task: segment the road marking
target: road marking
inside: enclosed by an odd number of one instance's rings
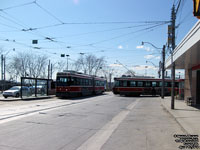
[[[139,101],[139,99],[137,99],[137,100],[126,107],[127,110],[124,110],[122,111],[114,117],[113,118],[113,119],[104,126],[96,133],[91,137],[76,150],[100,150],[101,148],[106,142],[112,134],[117,128],[119,125],[126,117],[137,104]]]

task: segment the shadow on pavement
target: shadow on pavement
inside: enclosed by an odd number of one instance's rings
[[[59,99],[64,100],[84,100],[88,98],[93,98],[98,97],[104,95],[108,95],[106,93],[102,93],[104,94],[94,95],[83,96],[75,97],[58,97]]]
[[[188,109],[177,109],[175,108],[174,110],[187,111],[200,111],[200,110],[196,110]],[[200,108],[199,107],[199,109],[200,109]]]

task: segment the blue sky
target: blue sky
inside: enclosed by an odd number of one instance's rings
[[[9,55],[10,59],[16,52],[25,51],[31,51],[41,55],[44,54],[48,56],[52,62],[64,59],[60,57],[60,54],[69,54],[71,63],[81,55],[78,53],[93,54],[99,57],[104,56],[109,66],[113,67],[118,73],[122,73],[126,71],[122,66],[116,64],[116,60],[127,66],[128,68],[133,69],[140,75],[144,74],[146,69],[147,75],[157,75],[156,69],[152,64],[158,65],[160,58],[159,52],[148,44],[146,44],[141,48],[141,41],[151,42],[158,47],[162,47],[167,41],[167,24],[161,25],[157,23],[156,25],[154,21],[169,21],[171,17],[171,9],[173,4],[177,5],[178,0],[107,0],[37,0],[36,3],[32,0],[1,0],[0,5],[0,35],[0,47],[7,51],[7,52],[15,47],[15,52],[10,52]],[[193,15],[193,4],[192,0],[182,0],[181,6],[177,15],[177,31],[176,44],[178,44],[196,22],[198,20]],[[31,42],[35,39],[38,39],[38,44],[33,46]],[[22,30],[32,29],[36,28],[38,30],[30,31],[22,31]],[[41,47],[41,49],[33,49],[31,46]],[[53,39],[53,42],[45,38],[47,37]],[[146,61],[150,61],[153,63],[146,63]]]

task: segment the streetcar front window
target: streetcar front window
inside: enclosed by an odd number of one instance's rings
[[[69,85],[70,79],[69,77],[57,77],[57,85],[60,86],[64,86]]]
[[[115,81],[114,86],[115,87],[119,87],[119,81]]]

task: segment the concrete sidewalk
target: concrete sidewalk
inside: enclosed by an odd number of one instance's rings
[[[189,106],[183,101],[185,100],[175,100],[175,108],[173,111],[171,108],[171,97],[167,97],[163,99],[161,99],[161,103],[163,106],[175,119],[182,127],[188,134],[196,134],[200,135],[200,109],[194,108],[196,107]]]
[[[55,97],[55,95],[41,96],[36,97],[32,96],[23,98],[19,97],[20,98],[12,97],[5,98],[1,95],[3,94],[0,94],[0,101],[13,101],[28,100],[34,100],[43,99],[47,99]]]

